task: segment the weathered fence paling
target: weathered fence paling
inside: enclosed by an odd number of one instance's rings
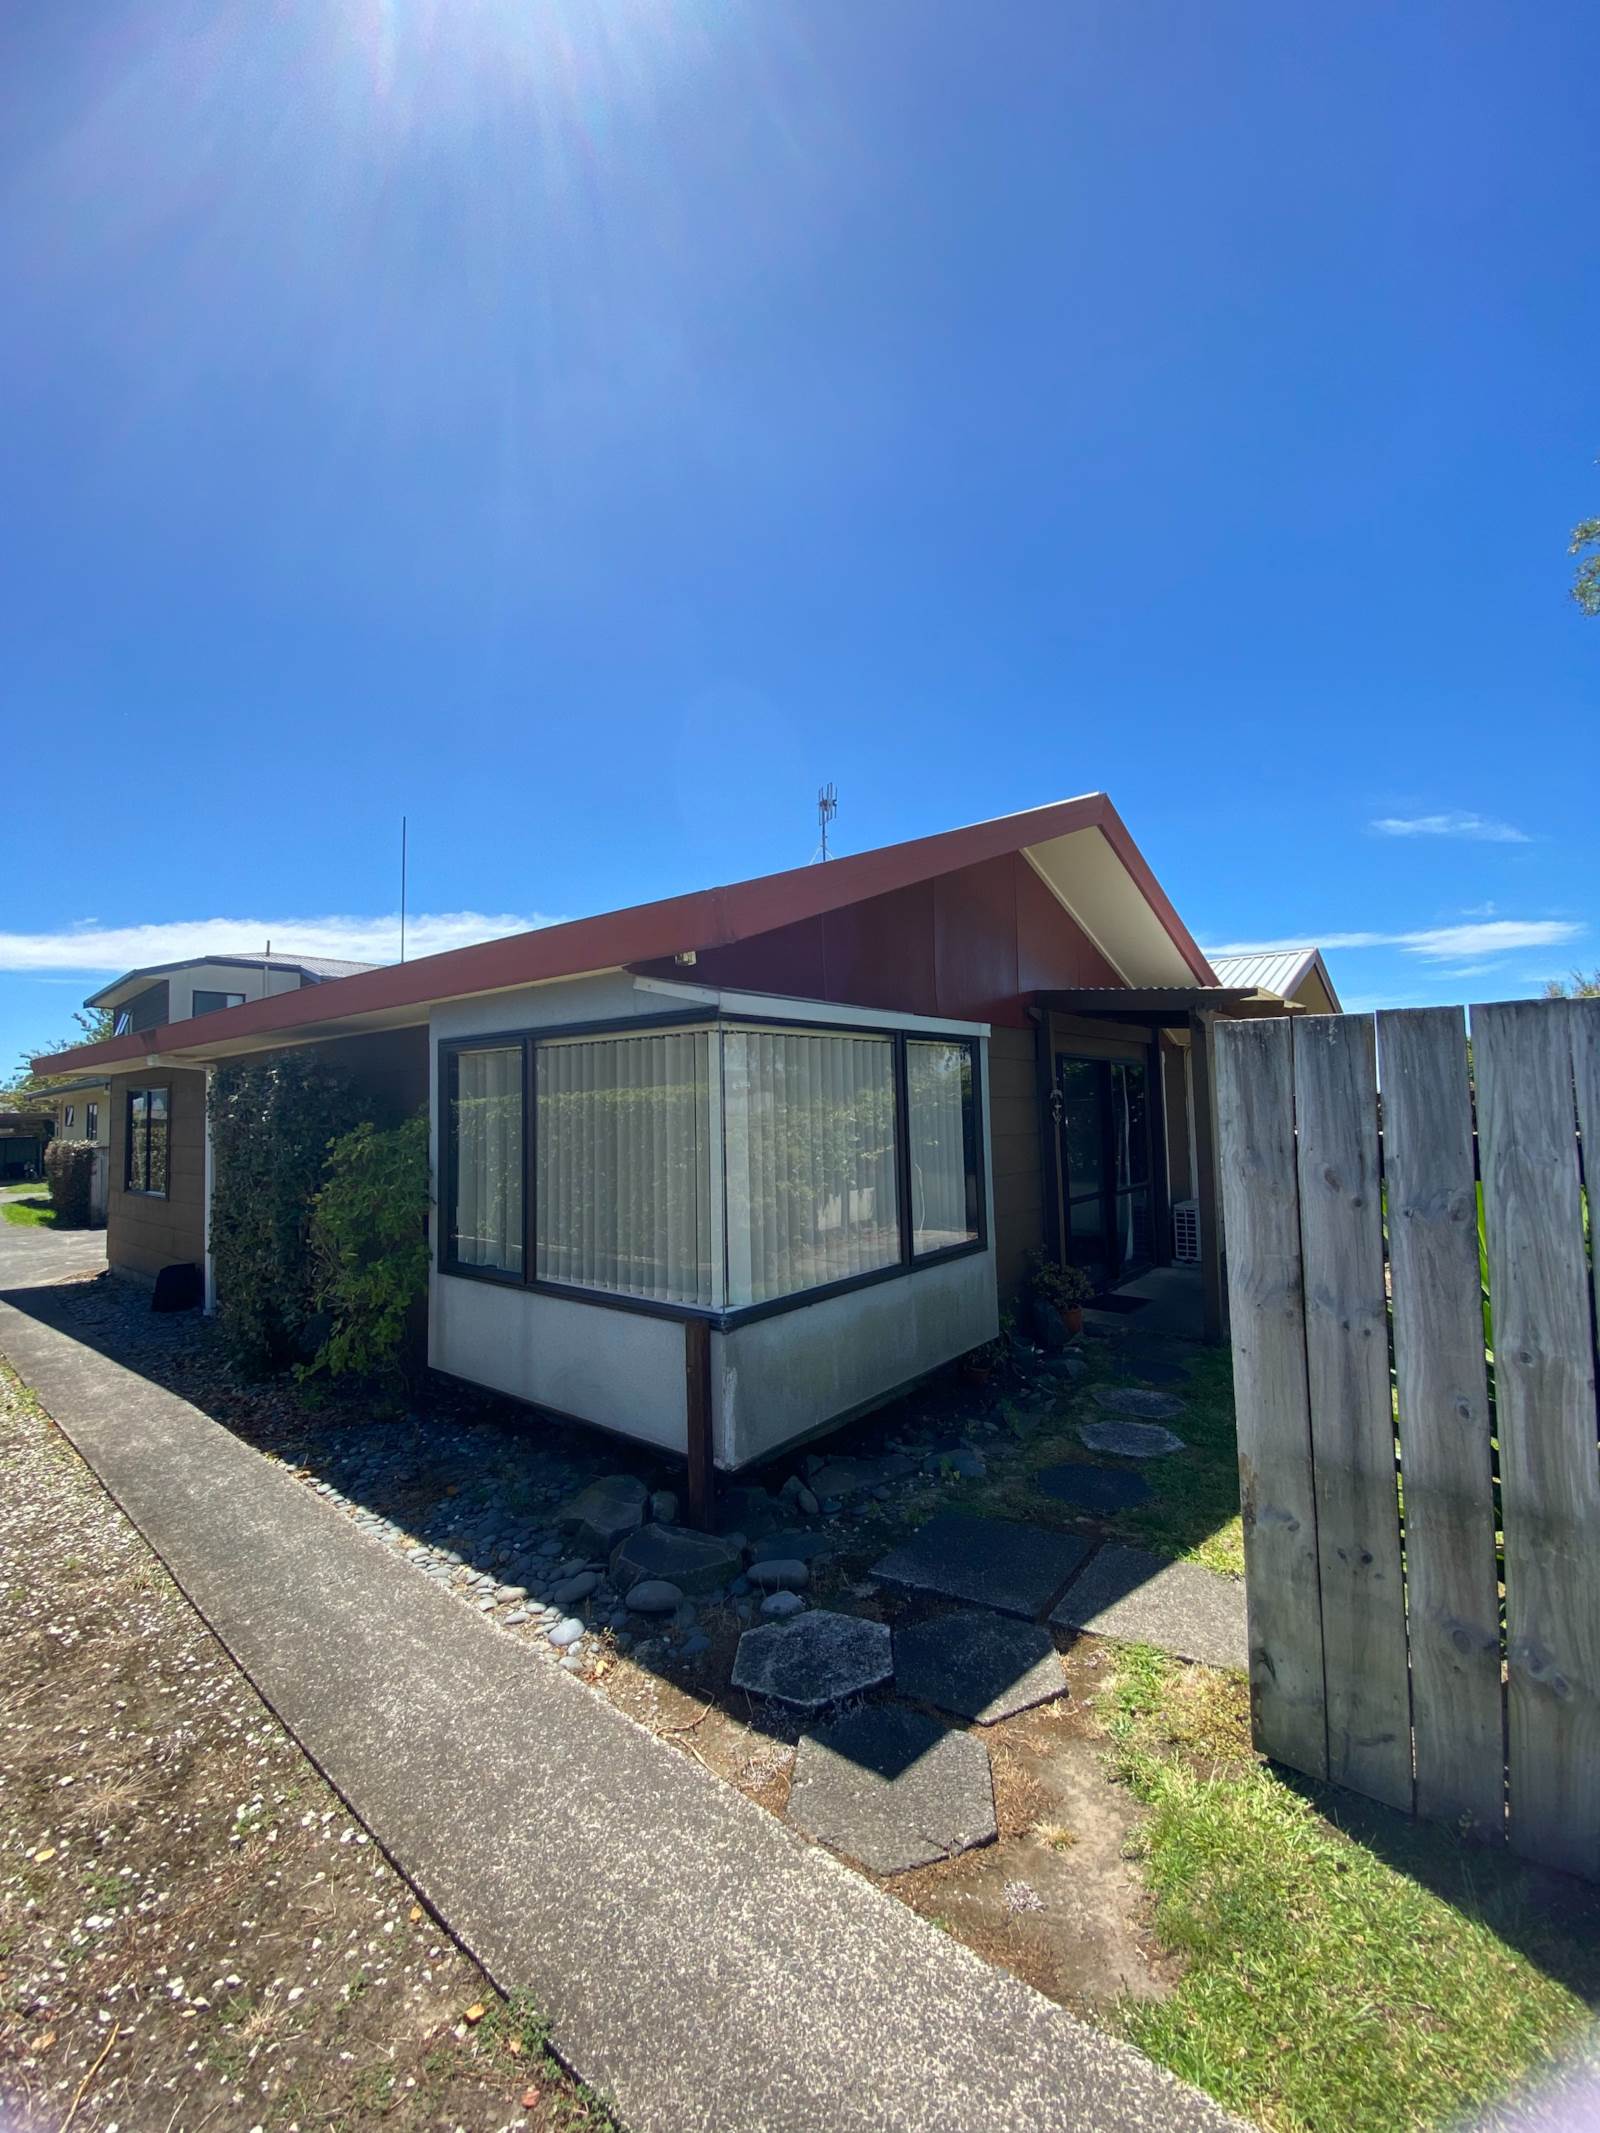
[[[1600,1002],[1516,1002],[1471,1012],[1488,1308],[1480,1268],[1473,1106],[1463,1011],[1443,1008],[1385,1013],[1360,1016],[1227,1022],[1218,1027],[1218,1118],[1226,1207],[1256,1740],[1265,1753],[1399,1807],[1466,1824],[1542,1862],[1600,1879],[1600,1463],[1595,1344],[1600,1274],[1585,1244],[1584,1195],[1600,1176]],[[1498,1440],[1504,1608],[1492,1453]]]

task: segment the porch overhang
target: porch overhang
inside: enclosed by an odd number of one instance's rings
[[[1122,1022],[1137,1021],[1157,1027],[1185,1028],[1194,1014],[1210,1013],[1242,1017],[1304,1013],[1304,1009],[1273,994],[1253,988],[1230,988],[1210,986],[1076,988],[1033,992],[1030,1003],[1040,1012],[1099,1016]]]

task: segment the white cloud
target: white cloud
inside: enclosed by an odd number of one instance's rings
[[[399,917],[395,914],[371,917],[331,916],[304,918],[212,918],[115,928],[81,925],[61,933],[0,933],[0,972],[68,971],[94,975],[109,974],[206,955],[261,954],[270,940],[274,957],[315,956],[374,963],[393,963],[399,956]],[[406,950],[408,960],[561,922],[543,914],[456,912],[407,915]]]
[[[1472,812],[1455,810],[1411,817],[1387,817],[1374,820],[1369,826],[1375,833],[1400,838],[1437,837],[1520,844],[1532,841],[1527,833],[1507,823]]]
[[[1212,946],[1204,951],[1210,957],[1273,953],[1303,949],[1309,940],[1325,951],[1396,948],[1433,962],[1460,962],[1519,950],[1558,946],[1578,939],[1586,929],[1580,922],[1560,920],[1475,919],[1446,926],[1402,932],[1363,931],[1321,932],[1311,929],[1283,939],[1234,942]]]

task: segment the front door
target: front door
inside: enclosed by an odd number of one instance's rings
[[[1108,1287],[1144,1269],[1154,1261],[1151,1198],[1151,1129],[1147,1069],[1143,1062],[1056,1055],[1056,1066],[1064,1223],[1064,1256],[1084,1269],[1099,1287]]]

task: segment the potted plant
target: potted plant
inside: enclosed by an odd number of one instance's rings
[[[1034,1252],[1029,1257],[1029,1285],[1037,1303],[1058,1312],[1068,1336],[1075,1336],[1082,1332],[1083,1306],[1094,1294],[1094,1284],[1081,1268],[1047,1259],[1042,1253]]]

